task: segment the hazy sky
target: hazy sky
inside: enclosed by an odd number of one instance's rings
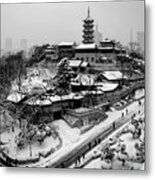
[[[98,28],[100,32],[102,32],[104,38],[116,39],[120,41],[125,45],[130,39],[130,35],[131,27],[133,30],[133,37],[135,40],[137,31],[144,31],[144,1],[127,1],[105,2],[82,2],[66,3],[62,3],[20,4],[3,4],[1,8],[1,45],[3,49],[5,46],[5,38],[13,38],[13,48],[18,48],[20,45],[20,39],[27,39],[29,47],[35,44],[50,43],[52,44],[67,41],[75,41],[78,43],[80,43],[82,39],[82,21],[87,15],[87,9],[89,5],[91,17],[95,20],[95,24],[98,24]]]

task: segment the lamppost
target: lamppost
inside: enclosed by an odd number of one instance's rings
[[[30,157],[32,157],[32,149],[31,142],[31,138],[29,141],[29,149]]]

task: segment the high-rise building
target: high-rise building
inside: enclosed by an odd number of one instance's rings
[[[27,51],[28,47],[27,46],[27,40],[25,39],[21,39],[20,44],[20,48],[25,51]]]
[[[84,21],[83,28],[84,26],[83,33],[83,43],[86,44],[90,43],[94,43],[94,32],[93,27],[94,27],[93,23],[94,21],[90,16],[90,11],[88,6],[88,14],[86,19],[84,19],[83,23]]]
[[[144,32],[137,32],[137,42],[141,51],[144,51]]]
[[[0,57],[1,57],[5,54],[5,50],[4,49],[0,49]]]
[[[5,43],[5,51],[7,52],[12,51],[12,38],[6,38]]]
[[[102,33],[100,31],[99,33],[98,26],[97,24],[95,29],[94,36],[94,40],[97,45],[101,44],[100,43],[101,40],[102,42]]]

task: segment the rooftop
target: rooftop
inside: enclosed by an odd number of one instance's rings
[[[114,90],[118,87],[118,83],[111,83],[107,82],[103,82],[101,83],[97,83],[98,86],[97,89],[102,91],[105,92]]]
[[[57,45],[59,46],[72,46],[76,43],[72,42],[62,42]]]
[[[75,48],[77,49],[96,49],[97,45],[94,43],[90,43],[86,44],[80,44],[80,45]]]
[[[72,67],[79,67],[81,65],[82,61],[83,60],[69,60],[69,66]]]
[[[77,85],[90,86],[94,85],[95,79],[96,76],[91,74],[78,74],[78,75],[71,84],[73,85]]]
[[[114,40],[111,40],[107,38],[106,39],[99,42],[103,43],[107,43],[114,42]]]
[[[21,101],[21,100],[26,96],[22,94],[17,92],[15,92],[11,94],[7,97],[8,102],[9,101],[11,101],[17,103]]]
[[[84,61],[81,63],[81,67],[86,67],[88,64],[88,62]]]
[[[104,71],[102,74],[106,79],[111,80],[118,80],[123,78],[123,76],[122,72],[118,71]],[[124,78],[127,78],[125,75]]]
[[[88,64],[88,62],[80,60],[69,60],[69,66],[72,67],[81,67],[85,68]]]

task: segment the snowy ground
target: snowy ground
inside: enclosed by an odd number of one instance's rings
[[[42,144],[36,141],[31,144],[32,145],[27,145],[27,146],[21,149],[18,148],[16,142],[16,136],[21,132],[19,128],[17,126],[14,131],[15,132],[5,131],[5,132],[1,134],[1,141],[8,144],[5,145],[6,153],[10,155],[9,156],[13,158],[17,158],[19,160],[25,160],[30,158],[33,157],[33,158],[38,157],[39,152],[40,153],[44,153],[47,152],[52,148],[54,148],[60,143],[58,138],[53,138],[52,136],[46,137]]]
[[[128,117],[132,115],[134,113],[140,111],[138,110],[144,111],[144,99],[141,100],[142,104],[140,107],[137,101],[134,102],[124,109],[119,111],[115,110],[114,110],[107,112],[108,118],[104,121],[97,125],[87,132],[81,135],[80,134],[80,130],[77,128],[71,128],[64,120],[60,120],[53,122],[53,125],[57,127],[57,131],[59,132],[59,135],[62,140],[62,147],[52,154],[47,157],[48,158],[43,158],[37,163],[32,165],[32,164],[26,166],[35,167],[41,167],[50,166],[67,155],[68,154],[75,150],[79,147],[84,143],[85,143],[91,139],[96,138],[97,134],[101,134],[107,126],[111,124],[113,122],[119,119],[121,122],[122,114],[123,112],[126,119],[126,109],[128,109],[128,113],[127,115]],[[11,152],[11,156],[17,157],[18,155],[21,159],[22,158],[27,156],[30,157],[30,154],[29,147],[25,148],[23,151],[17,152],[14,144],[15,144],[14,140],[16,135],[17,132],[18,134],[18,130],[16,130],[13,136],[11,132],[11,134],[2,134],[2,140],[8,142],[10,150],[9,155]],[[38,143],[33,144],[31,148],[32,150],[32,156],[34,157],[38,152],[42,151],[46,151],[51,148],[51,143],[52,141],[52,146],[54,146],[59,142],[55,141],[51,136],[50,138],[46,138],[45,142],[40,146]],[[85,167],[90,168],[92,167],[95,168],[93,165],[89,164],[90,165]],[[124,138],[130,138],[128,137],[121,137]],[[100,163],[98,162],[97,167]]]
[[[126,164],[123,168],[122,165],[121,161],[115,160],[114,159],[113,164],[103,161],[99,158],[97,159],[96,159],[90,163],[86,166],[83,168],[88,169],[116,169],[120,170],[127,169],[125,170],[130,169],[132,169],[133,166],[133,170],[143,170],[144,168],[144,164],[136,163],[130,163]]]
[[[62,138],[63,146],[66,147],[64,146],[70,145],[78,141],[80,137],[79,138],[80,134],[80,129],[76,128],[72,128],[63,120],[58,120],[54,122],[53,123],[53,124],[56,128],[57,126],[57,131],[58,131],[61,138]]]
[[[96,152],[99,154],[102,154],[102,151],[101,151],[105,145],[109,143],[109,139],[111,138],[117,141],[116,142],[114,145],[111,145],[111,148],[118,150],[120,146],[121,147],[122,144],[125,144],[126,148],[126,150],[129,159],[136,159],[136,154],[137,150],[135,148],[135,143],[136,143],[140,144],[143,140],[144,142],[144,127],[140,138],[136,139],[134,139],[132,138],[132,134],[130,133],[121,134],[119,138],[116,138],[116,135],[123,129],[132,127],[132,124],[129,122],[128,124],[123,126],[113,133],[104,141],[98,146],[88,153],[86,154],[84,159],[82,158],[80,163],[73,164],[70,168],[72,168],[79,167],[85,163],[86,165],[83,167],[86,168],[107,169],[134,169],[142,170],[145,168],[145,164],[131,161],[127,161],[123,167],[122,164],[118,159],[119,154],[117,154],[116,152],[115,157],[112,163],[109,162],[109,163],[100,157],[95,159],[91,161],[87,164],[86,162],[87,162],[93,157]],[[136,115],[140,118],[140,117],[144,117],[144,112],[143,107],[145,106],[142,106],[142,109],[141,114]]]
[[[140,89],[135,91],[135,96],[132,98],[136,99],[139,99],[145,96],[145,89]]]

